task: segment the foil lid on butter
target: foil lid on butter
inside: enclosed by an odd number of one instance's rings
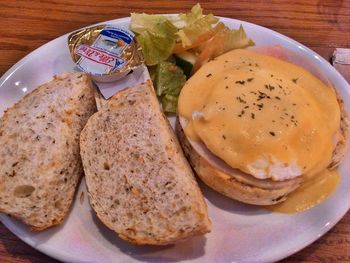
[[[100,25],[73,32],[68,38],[68,45],[72,59],[81,70],[91,75],[94,80],[101,82],[112,82],[122,78],[130,72],[143,64],[143,56],[141,51],[134,40],[134,34],[127,30],[108,25]]]

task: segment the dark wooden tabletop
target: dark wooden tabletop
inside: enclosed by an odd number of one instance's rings
[[[0,75],[4,74],[12,65],[35,49],[47,42],[61,35],[84,26],[107,20],[128,16],[130,12],[163,13],[172,13],[183,12],[190,9],[197,1],[145,1],[137,0],[129,1],[107,0],[101,1],[87,0],[83,1],[61,0],[50,0],[36,1],[18,0],[14,1],[0,0]],[[211,12],[217,15],[248,21],[274,30],[290,37],[309,47],[328,60],[336,47],[345,47],[350,48],[350,1],[332,0],[311,0],[307,1],[297,0],[278,1],[246,0],[201,1],[202,6],[207,12]],[[350,262],[350,212],[348,212],[342,220],[331,230],[325,235],[305,249],[286,259],[282,262]],[[0,262],[57,262],[33,249],[21,241],[0,223]]]

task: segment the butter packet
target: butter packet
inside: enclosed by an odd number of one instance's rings
[[[108,99],[120,90],[131,87],[146,81],[150,78],[147,68],[144,64],[144,58],[141,50],[135,41],[135,36],[131,31],[110,25],[99,25],[79,30],[74,32],[68,36],[68,45],[71,56],[77,67],[82,71],[90,74],[99,91],[96,94],[96,100],[98,107],[103,105],[108,101],[103,101]]]
[[[93,79],[99,82],[111,82],[123,78],[131,71],[142,65],[144,61],[142,53],[134,40],[134,34],[130,31],[109,25],[100,25],[73,32],[68,38],[68,44],[71,56],[73,60],[79,69],[91,75]]]

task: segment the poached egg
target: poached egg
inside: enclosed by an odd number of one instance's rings
[[[340,109],[334,89],[328,86],[304,69],[298,66],[276,58],[247,50],[233,50],[204,65],[199,71],[188,80],[180,94],[178,108],[179,115],[185,118],[187,124],[184,128],[185,134],[192,140],[202,142],[214,154],[231,167],[237,169],[258,179],[271,179],[275,181],[281,181],[305,175],[310,177],[326,169],[332,160],[332,155],[336,145],[336,137],[339,132],[340,120]]]

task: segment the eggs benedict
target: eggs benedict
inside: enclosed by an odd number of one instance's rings
[[[347,133],[347,118],[334,89],[326,85],[319,79],[303,68],[277,58],[248,50],[233,50],[209,62],[199,69],[187,82],[179,95],[177,131],[186,155],[199,177],[209,186],[215,190],[231,198],[247,203],[259,205],[270,205],[284,201],[289,193],[293,192],[305,182],[317,177],[330,167],[334,168],[342,158],[345,148],[345,137]]]

